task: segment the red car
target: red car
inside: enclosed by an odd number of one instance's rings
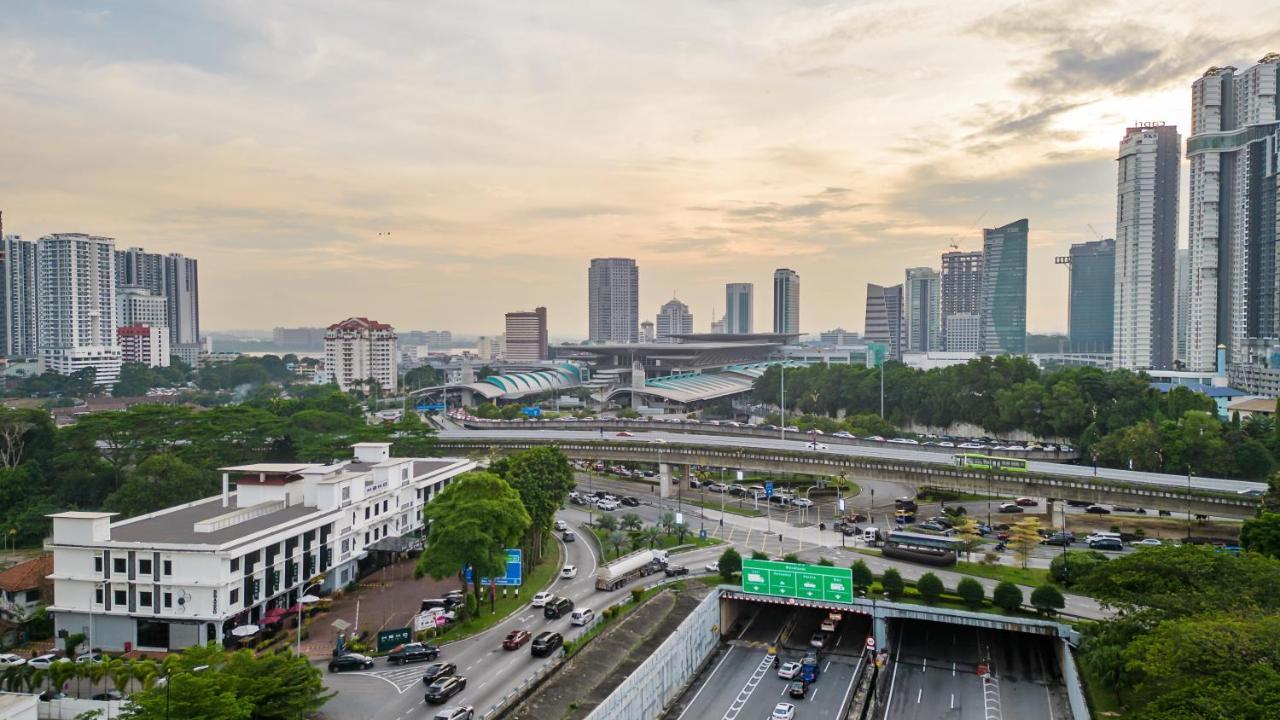
[[[514,630],[507,635],[503,642],[503,646],[504,650],[517,650],[530,640],[531,636],[529,632],[525,630]]]
[[[1015,502],[1018,506],[1029,507],[1034,507],[1038,506],[1038,501],[1033,498],[1027,497],[1020,497],[1015,500]]]

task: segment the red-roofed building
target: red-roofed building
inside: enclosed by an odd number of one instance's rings
[[[390,325],[361,317],[352,317],[328,327],[325,335],[326,370],[330,378],[345,392],[360,390],[369,392],[369,380],[376,381],[379,393],[394,393],[398,382],[398,354],[396,350],[397,335]]]
[[[137,363],[152,367],[168,367],[170,363],[170,347],[169,328],[139,324],[117,327],[117,343],[120,347],[122,363]]]
[[[14,623],[19,623],[26,619],[36,608],[49,603],[52,597],[52,584],[47,578],[53,571],[53,555],[46,553],[0,572],[0,619]]]

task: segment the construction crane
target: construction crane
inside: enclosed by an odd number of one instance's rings
[[[1092,231],[1095,236],[1097,240],[1102,240],[1103,238],[1101,234],[1090,224],[1086,223],[1087,227]]]
[[[985,209],[965,232],[966,234],[970,232],[975,228],[976,228],[989,211]],[[958,251],[960,249],[955,235],[950,237],[949,247],[954,251]]]

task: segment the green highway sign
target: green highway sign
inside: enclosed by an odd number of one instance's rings
[[[847,568],[744,559],[742,571],[742,588],[743,592],[801,599],[853,603],[851,570]]]

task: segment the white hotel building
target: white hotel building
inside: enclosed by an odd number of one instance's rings
[[[475,467],[475,462],[453,458],[391,458],[389,443],[354,444],[354,458],[329,465],[266,463],[224,468],[221,495],[114,523],[110,512],[68,512],[53,514],[53,537],[47,546],[53,553],[53,612],[56,630],[88,635],[94,647],[114,652],[135,648],[167,651],[229,638],[235,626],[269,623],[294,607],[311,579],[324,575],[319,592],[331,591],[357,579],[361,563],[373,553],[415,550],[423,533],[422,507],[455,477]]]

